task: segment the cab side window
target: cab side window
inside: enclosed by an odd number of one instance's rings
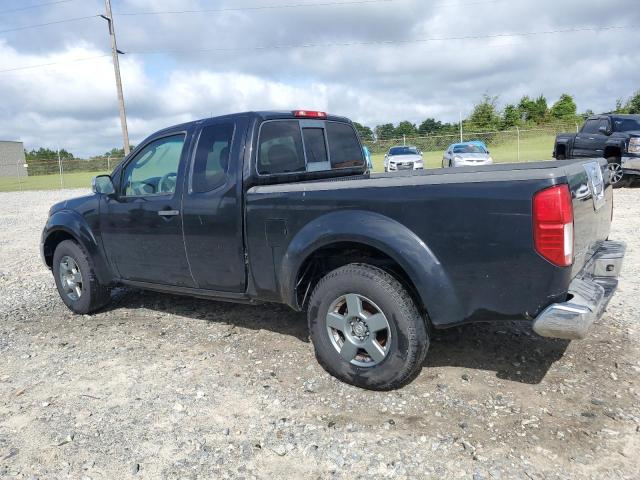
[[[582,132],[583,133],[593,134],[598,132],[598,123],[599,123],[597,119],[591,119],[586,121],[583,127]]]
[[[178,134],[155,140],[143,148],[125,167],[122,184],[122,191],[124,196],[171,195],[175,192],[177,181],[177,174],[185,140],[185,134]]]
[[[223,123],[204,127],[201,132],[195,154],[192,173],[191,191],[198,193],[207,192],[212,190],[221,185],[225,182],[228,169],[235,127],[233,123]]]

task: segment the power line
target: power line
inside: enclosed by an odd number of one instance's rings
[[[179,14],[216,13],[220,13],[242,11],[254,11],[280,9],[284,9],[316,7],[339,6],[396,2],[400,0],[349,0],[345,1],[328,1],[320,3],[308,3],[278,4],[261,6],[239,7],[232,7],[212,9],[169,10],[165,11],[155,11],[133,12],[118,13],[116,16],[147,16],[156,15]],[[431,4],[431,6],[441,7],[462,6],[467,6],[485,4],[502,3],[509,0],[478,0],[469,2],[441,3]]]
[[[116,16],[140,16],[153,15],[176,14],[214,13],[219,13],[239,11],[251,11],[260,10],[283,9],[299,8],[310,7],[319,7],[349,5],[381,3],[388,3],[397,1],[399,0],[349,0],[347,1],[331,1],[319,3],[308,3],[280,4],[244,7],[233,7],[213,9],[200,9],[186,10],[164,11],[129,12],[116,14]]]
[[[422,39],[358,42],[324,43],[289,45],[278,45],[232,48],[225,49],[221,48],[201,49],[183,49],[148,51],[130,51],[126,53],[143,55],[148,54],[179,53],[233,52],[247,50],[286,49],[321,47],[350,46],[385,45],[419,43],[453,40],[480,39],[524,37],[528,36],[592,31],[605,31],[621,29],[633,29],[639,27],[633,26],[607,26],[603,27],[588,27],[557,30],[503,34],[481,35],[450,37],[437,37]],[[0,70],[0,73],[4,73],[68,63],[107,57],[111,54],[106,54],[95,56],[26,66]],[[466,50],[504,47],[522,45],[522,43],[507,43],[509,44],[487,45],[479,48],[473,47]]]
[[[60,61],[41,64],[37,64],[1,70],[0,69],[0,73],[5,73],[24,70],[32,69],[63,64],[70,63],[86,61],[101,58],[111,57],[111,54],[105,54],[101,55],[71,59]]]
[[[288,44],[245,47],[221,48],[185,49],[152,50],[144,51],[129,51],[126,53],[135,54],[186,53],[211,52],[230,52],[260,50],[268,50],[327,47],[354,46],[388,45],[435,42],[442,41],[451,41],[485,39],[522,37],[542,35],[595,31],[603,31],[639,28],[635,26],[607,26],[605,27],[580,27],[554,30],[512,33],[477,35],[471,35],[444,37],[434,37],[419,39],[370,41],[354,42],[307,43],[303,44]]]
[[[71,2],[76,0],[58,0],[56,1],[50,2],[31,5],[12,9],[4,10],[0,11],[0,15],[8,13],[18,12],[21,11],[37,8]]]
[[[90,15],[92,16],[77,17],[65,19],[60,20],[38,24],[28,25],[0,31],[0,34],[11,32],[43,27],[51,25],[55,25],[59,24],[79,21],[98,17],[98,15]]]

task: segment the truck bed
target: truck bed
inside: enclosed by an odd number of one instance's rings
[[[605,160],[539,162],[378,174],[252,187],[246,195],[247,248],[250,260],[263,268],[253,268],[255,285],[260,291],[283,290],[282,284],[291,281],[286,270],[288,255],[300,235],[316,236],[315,245],[340,239],[339,231],[323,232],[323,225],[337,221],[356,226],[362,231],[362,242],[367,242],[367,231],[397,236],[397,230],[416,236],[426,248],[424,256],[432,256],[433,262],[420,266],[428,269],[425,290],[427,310],[434,325],[445,326],[479,320],[533,318],[550,303],[565,300],[569,283],[608,235],[612,204],[612,191],[608,184]],[[575,260],[571,267],[560,268],[550,263],[534,251],[532,228],[532,198],[537,191],[561,183],[569,183],[574,208]],[[605,178],[605,204],[596,211],[584,164],[597,162]]]

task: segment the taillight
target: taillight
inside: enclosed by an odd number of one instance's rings
[[[312,118],[326,118],[327,114],[325,112],[317,111],[301,110],[297,110],[292,112],[295,117]]]
[[[533,231],[535,248],[538,253],[553,264],[564,267],[572,264],[573,260],[574,241],[573,220],[573,211],[570,192],[567,184],[563,184],[545,189],[536,193],[533,199]]]

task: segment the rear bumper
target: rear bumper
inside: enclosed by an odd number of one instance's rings
[[[586,336],[591,325],[602,316],[617,287],[626,247],[623,242],[606,241],[590,260],[581,272],[571,283],[568,290],[569,298],[566,302],[552,304],[539,314],[533,324],[533,330],[541,336],[568,339],[581,339]]]

